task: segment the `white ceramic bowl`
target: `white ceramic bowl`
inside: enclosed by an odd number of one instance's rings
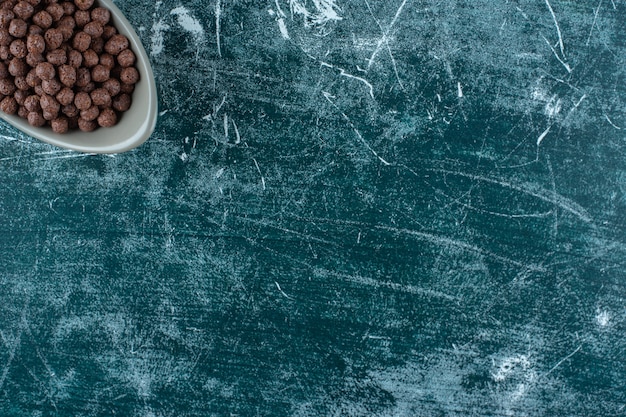
[[[64,134],[56,134],[48,127],[35,128],[29,125],[27,121],[16,115],[10,115],[0,112],[0,117],[18,129],[33,137],[45,142],[64,148],[87,153],[118,153],[130,150],[142,144],[147,140],[154,130],[156,123],[158,107],[157,93],[154,77],[147,54],[140,40],[129,22],[111,0],[97,0],[99,5],[110,10],[112,21],[120,33],[125,35],[129,39],[131,47],[137,58],[136,66],[141,77],[132,95],[132,104],[129,110],[123,113],[117,124],[110,128],[99,128],[92,132],[83,132],[77,129]]]

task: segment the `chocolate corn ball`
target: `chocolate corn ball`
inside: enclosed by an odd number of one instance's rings
[[[58,113],[60,109],[60,103],[56,99],[56,98],[45,93],[40,96],[40,105],[43,111],[53,113]]]
[[[45,30],[36,25],[30,25],[28,29],[27,35],[36,34],[43,35]]]
[[[132,50],[130,49],[125,49],[118,54],[117,59],[118,64],[123,67],[129,67],[134,65],[136,61],[136,57]]]
[[[0,45],[5,46],[9,46],[14,39],[14,37],[10,34],[8,29],[0,29]]]
[[[117,115],[113,109],[109,108],[105,108],[107,109],[103,109],[97,119],[98,125],[102,127],[110,127],[114,126],[117,122]]]
[[[10,22],[15,16],[12,10],[6,9],[0,9],[0,28],[8,28]]]
[[[83,27],[83,31],[88,34],[94,38],[101,37],[103,33],[103,25],[100,23],[96,21],[92,21],[88,23]]]
[[[75,85],[79,87],[83,87],[86,86],[90,81],[91,83],[91,73],[89,69],[84,67],[79,67],[76,72],[77,74],[76,81]]]
[[[5,60],[9,59],[11,56],[10,51],[8,46],[4,45],[0,45],[0,59]]]
[[[27,118],[29,124],[34,127],[41,127],[45,125],[46,121],[46,119],[44,119],[43,114],[39,112],[29,112]]]
[[[17,91],[13,94],[18,94],[19,91],[25,91],[30,90],[30,86],[27,81],[25,76],[16,76],[14,79],[14,84],[16,85]],[[18,102],[19,104],[19,99]],[[21,102],[20,105],[22,104]]]
[[[90,132],[94,130],[98,127],[97,122],[94,120],[89,121],[84,119],[81,116],[78,120],[78,127],[81,131],[86,132]]]
[[[73,66],[65,64],[66,65],[61,65],[58,69],[58,74],[60,82],[64,85],[68,87],[73,87],[77,80],[77,71]]]
[[[14,57],[21,58],[25,58],[28,53],[28,50],[26,44],[23,39],[16,39],[10,43],[9,49],[11,53]]]
[[[43,80],[47,80],[51,79],[55,76],[56,72],[54,67],[51,63],[47,62],[40,62],[36,67],[36,73],[39,78]]]
[[[120,74],[120,81],[124,84],[136,84],[139,80],[139,74],[136,68],[132,67],[127,67],[122,70]]]
[[[25,76],[28,72],[28,66],[24,60],[19,58],[14,58],[9,62],[8,69],[9,73],[15,77],[20,76]]]
[[[76,10],[75,4],[70,1],[66,1],[62,3],[61,4],[64,10],[64,12],[66,16],[70,16],[73,15]]]
[[[106,81],[106,80],[110,78],[110,70],[102,65],[98,64],[92,69],[91,73],[91,77],[94,82],[102,83]]]
[[[107,53],[104,53],[99,56],[99,63],[110,70],[114,68],[115,66],[115,58],[111,55]]]
[[[59,28],[64,27],[68,27],[72,29],[73,30],[76,26],[76,22],[73,16],[69,15],[62,17],[57,24],[58,29]]]
[[[4,113],[12,115],[17,113],[19,105],[18,104],[14,97],[10,96],[6,96],[0,103],[0,108]]]
[[[88,11],[82,10],[77,10],[74,15],[74,18],[78,27],[81,28],[91,21],[90,14]]]
[[[6,78],[9,74],[8,69],[5,63],[0,61],[0,78]]]
[[[18,104],[19,106],[23,106],[25,101],[29,94],[28,92],[29,91],[17,89],[13,96]]]
[[[61,82],[56,78],[54,78],[50,80],[43,80],[41,86],[43,91],[47,94],[54,96],[61,90],[62,86]]]
[[[19,106],[18,104],[17,116],[23,119],[27,119],[29,111],[23,106]]]
[[[81,52],[74,49],[70,49],[68,53],[68,64],[75,68],[76,69],[80,68],[82,64],[83,57]]]
[[[104,48],[106,52],[112,55],[118,55],[122,51],[129,47],[129,42],[127,37],[120,34],[116,34],[109,39],[105,44]]]
[[[67,54],[65,50],[60,48],[51,51],[46,54],[46,57],[47,61],[57,67],[61,65],[66,64],[67,60]]]
[[[39,34],[29,34],[27,38],[26,44],[28,52],[33,53],[42,54],[45,50],[46,44],[43,36]]]
[[[65,87],[59,91],[55,97],[61,106],[66,106],[73,103],[74,101],[75,95],[74,91],[71,88]]]
[[[65,117],[58,117],[50,121],[51,129],[52,127],[53,132],[61,134],[68,132],[69,128],[69,122],[67,118]]]
[[[53,23],[53,18],[47,11],[43,10],[34,14],[32,18],[33,23],[43,29],[47,29],[51,27]]]
[[[123,93],[129,94],[129,95],[133,93],[136,85],[132,84],[120,83],[120,92]]]
[[[80,112],[80,110],[73,104],[68,104],[70,105],[63,106],[61,110],[64,115],[71,119],[71,118],[78,117]]]
[[[86,110],[92,106],[92,102],[91,98],[89,94],[85,92],[79,92],[75,94],[74,103],[74,104],[78,110]]]
[[[84,52],[83,53],[83,65],[88,68],[91,68],[96,66],[99,62],[99,57],[97,53],[92,49],[89,49]]]
[[[50,14],[53,19],[54,23],[60,20],[65,14],[65,12],[64,7],[57,3],[52,3],[46,7],[46,11]]]
[[[90,94],[93,105],[103,108],[104,107],[110,107],[112,101],[111,96],[108,90],[104,88],[95,88]]]
[[[96,87],[95,83],[91,81],[90,82],[83,86],[77,88],[77,92],[82,92],[91,93]]]
[[[39,63],[45,62],[45,58],[43,54],[37,53],[29,53],[26,57],[26,63],[32,68],[36,68]]]
[[[91,107],[85,110],[81,110],[80,115],[81,118],[85,120],[90,121],[96,120],[100,113],[100,111],[98,107],[94,105],[91,106]]]
[[[91,35],[90,37],[87,33],[80,31],[82,32],[79,32],[75,35],[74,36],[72,44],[73,48],[81,52],[85,52],[90,47],[91,43]]]
[[[24,107],[30,112],[37,112],[41,110],[40,101],[40,97],[36,95],[30,95],[25,99],[24,103]]]
[[[113,98],[112,103],[112,108],[120,112],[124,112],[128,110],[130,108],[131,104],[131,97],[129,94],[123,93]]]
[[[98,38],[92,38],[92,41],[90,47],[93,50],[98,54],[102,54],[104,50],[104,46],[105,42],[101,37],[96,37]]]
[[[111,78],[102,83],[102,87],[106,89],[109,93],[111,97],[113,97],[120,93],[121,89],[121,84],[118,79],[113,78]]]
[[[20,1],[14,6],[13,11],[15,15],[22,19],[26,20],[30,18],[34,13],[35,9],[34,9],[33,5],[25,1]]]
[[[113,26],[109,25],[105,25],[103,28],[103,32],[102,37],[104,40],[108,40],[118,33],[116,28]]]
[[[11,96],[16,91],[16,87],[14,83],[11,79],[7,78],[3,78],[5,79],[0,79],[0,94],[4,95],[5,96]]]
[[[28,29],[28,25],[25,21],[21,19],[16,18],[10,21],[8,30],[9,34],[17,38],[21,38],[26,36]]]
[[[82,10],[86,10],[85,11],[91,8],[94,4],[94,0],[74,0],[74,3],[78,9]]]
[[[46,43],[46,47],[50,50],[54,50],[58,48],[62,45],[64,38],[62,32],[57,28],[50,28],[45,32],[44,37]]]
[[[36,74],[36,70],[35,68],[31,68],[27,74],[26,77],[26,81],[31,88],[33,88],[38,85],[40,85],[42,81]]]
[[[105,25],[109,23],[111,15],[109,10],[105,8],[101,7],[96,7],[91,10],[91,20],[99,23],[104,26]]]

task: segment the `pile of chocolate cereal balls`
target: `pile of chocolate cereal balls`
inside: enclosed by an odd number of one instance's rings
[[[96,6],[93,0],[0,0],[0,110],[8,114],[16,114],[27,120],[30,125],[37,127],[50,126],[55,133],[63,133],[76,128],[86,132],[94,131],[98,126],[110,127],[116,124],[121,113],[127,111],[131,104],[131,95],[140,76],[135,66],[136,57],[130,48],[128,38],[118,33],[110,20],[111,14],[108,9]]]

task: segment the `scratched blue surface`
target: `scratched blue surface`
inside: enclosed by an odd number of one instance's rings
[[[0,414],[8,416],[467,416],[625,416],[626,410],[626,4],[625,0],[563,1],[373,1],[158,1],[120,0],[115,2],[135,26],[150,56],[159,89],[161,114],[153,137],[139,149],[114,156],[83,155],[39,143],[3,123],[0,128]]]

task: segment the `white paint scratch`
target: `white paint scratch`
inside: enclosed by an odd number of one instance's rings
[[[367,80],[365,78],[353,75],[345,71],[344,69],[332,64],[322,61],[319,63],[323,66],[334,69],[339,71],[340,75],[349,78],[354,79],[361,82],[367,86],[369,92],[370,98],[374,99],[373,85]]]
[[[547,127],[542,134],[538,137],[536,145],[539,146],[541,146],[540,145],[544,139],[548,134],[551,128],[551,125]]]
[[[339,15],[339,8],[334,0],[312,0],[314,10],[310,10],[307,6],[306,1],[294,0],[289,0],[289,4],[292,16],[297,15],[302,17],[306,26],[323,26],[329,22],[343,20]]]
[[[164,46],[164,32],[171,28],[171,27],[161,20],[155,21],[151,29],[152,34],[151,37],[151,55],[156,56],[160,54],[163,50]]]
[[[564,48],[564,44],[562,35],[560,27],[555,13],[549,1],[550,0],[545,0],[545,2],[552,16],[556,29],[558,37],[558,41],[561,53],[564,59],[565,57]]]
[[[221,2],[220,0],[216,0],[215,11],[216,36],[216,40],[218,55],[221,59],[222,56],[221,49],[220,30],[221,32]]]

